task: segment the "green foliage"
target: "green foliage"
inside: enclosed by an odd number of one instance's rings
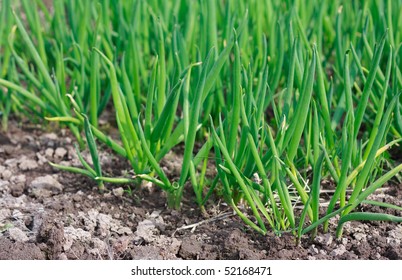
[[[179,208],[185,187],[191,185],[201,210],[216,189],[246,224],[261,233],[292,231],[298,238],[310,231],[315,235],[320,224],[327,232],[330,218],[340,215],[337,233],[340,237],[344,222],[355,220],[382,220],[400,222],[400,218],[379,213],[360,213],[355,211],[363,202],[378,205],[367,198],[385,183],[401,175],[401,163],[391,161],[387,151],[402,140],[401,63],[402,21],[398,19],[402,9],[402,1],[312,1],[308,6],[297,0],[203,1],[184,0],[176,1],[138,0],[116,1],[102,0],[94,1],[60,0],[49,10],[42,1],[11,1],[3,0],[0,11],[0,110],[4,130],[10,112],[31,114],[68,125],[80,145],[77,152],[83,168],[52,165],[61,169],[86,175],[98,182],[101,191],[106,183],[138,184],[140,180],[147,180],[166,191],[170,207]],[[111,178],[102,173],[96,142],[104,144],[131,164],[135,176],[128,178]],[[175,182],[160,163],[169,152],[180,145],[184,147],[182,169]],[[114,139],[106,133],[99,121],[107,109],[115,113],[114,126],[119,130],[119,137]],[[336,185],[327,205],[322,202],[323,179]],[[216,178],[206,178],[208,162],[214,163],[217,171]],[[94,165],[86,162],[79,151],[87,145]],[[399,210],[396,205],[380,204]]]

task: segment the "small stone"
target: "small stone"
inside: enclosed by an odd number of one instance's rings
[[[67,150],[66,149],[62,147],[58,147],[55,151],[54,156],[56,159],[60,159],[64,158],[67,154]]]
[[[124,189],[121,187],[117,188],[115,188],[112,190],[113,194],[117,197],[122,197],[124,193]]]
[[[20,242],[25,242],[29,240],[29,238],[27,236],[21,229],[13,227],[14,228],[10,228],[8,231],[11,238],[12,239],[15,241]]]

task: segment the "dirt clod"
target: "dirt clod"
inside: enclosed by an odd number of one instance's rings
[[[319,232],[314,241],[307,235],[302,238],[301,243],[297,245],[293,234],[287,233],[277,236],[270,230],[264,237],[245,226],[239,217],[233,215],[220,219],[198,224],[206,219],[194,202],[194,195],[190,189],[185,189],[182,207],[179,211],[166,208],[166,195],[156,186],[130,186],[130,192],[125,191],[127,186],[116,187],[106,184],[107,192],[99,193],[95,182],[85,177],[53,169],[46,160],[73,166],[81,166],[70,137],[66,134],[45,133],[38,129],[30,129],[28,133],[11,122],[9,132],[5,134],[0,133],[0,228],[0,259],[209,259],[402,259],[402,226],[396,223],[374,222],[346,222],[343,238],[335,240],[336,218],[330,221],[330,231],[326,234]],[[105,173],[119,176],[130,167],[126,161],[100,149],[101,163]],[[370,199],[402,206],[402,192],[399,184],[389,184],[385,190],[374,194]],[[163,161],[171,179],[178,175],[182,159],[171,152]],[[225,204],[216,202],[206,206],[209,218],[232,211]],[[385,211],[390,214],[397,215],[394,209],[385,210],[371,205],[365,205],[363,211]],[[90,153],[83,152],[84,157],[91,163]],[[189,229],[181,229],[185,224]]]
[[[13,242],[9,240],[4,238],[0,238],[0,260],[41,260],[45,259],[45,255],[35,244],[24,242],[25,243],[17,242],[13,243]]]
[[[35,197],[40,198],[46,198],[62,192],[63,188],[63,187],[54,177],[50,175],[45,175],[47,176],[41,176],[34,179],[31,183],[29,187],[31,192]]]
[[[42,224],[40,227],[37,237],[37,242],[41,243],[45,243],[47,246],[47,253],[49,259],[57,259],[62,252],[62,247],[64,236],[64,228],[62,222],[57,220],[55,217],[50,216],[46,216],[43,220]]]
[[[13,227],[8,230],[9,235],[11,239],[17,242],[25,242],[29,240],[29,238],[27,236],[21,229]]]

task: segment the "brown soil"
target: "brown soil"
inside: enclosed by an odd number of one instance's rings
[[[127,186],[106,186],[110,189],[101,195],[97,190],[96,184],[85,177],[56,170],[50,167],[47,161],[80,166],[74,150],[72,137],[63,129],[59,134],[45,132],[38,127],[19,126],[11,121],[9,131],[0,135],[0,259],[402,259],[402,225],[380,222],[346,223],[342,240],[334,240],[334,224],[329,234],[319,234],[312,242],[307,235],[298,246],[291,234],[276,236],[272,233],[262,236],[248,228],[222,201],[216,201],[206,207],[210,218],[206,219],[200,212],[193,200],[191,192],[186,192],[180,212],[166,208],[165,194],[156,188],[147,185],[129,190]],[[116,176],[125,176],[130,168],[124,160],[113,156],[106,151],[101,154],[102,164],[107,173]],[[375,194],[375,199],[402,206],[402,196],[401,185],[393,184]],[[172,161],[164,160],[166,170],[177,173],[177,164],[171,154]],[[383,211],[372,206],[364,206],[363,211]]]

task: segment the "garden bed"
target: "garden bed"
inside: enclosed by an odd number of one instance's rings
[[[324,234],[320,232],[314,240],[310,240],[309,235],[304,235],[300,245],[296,245],[295,238],[291,233],[284,233],[279,238],[270,231],[264,236],[247,227],[237,215],[223,201],[213,200],[206,206],[208,216],[202,215],[189,188],[185,194],[180,211],[167,209],[165,193],[159,189],[145,185],[141,187],[106,185],[107,191],[99,193],[95,182],[82,176],[53,169],[47,161],[72,165],[79,165],[74,148],[74,139],[67,130],[45,131],[39,126],[11,121],[7,133],[0,133],[0,259],[378,259],[402,259],[402,226],[396,223],[374,222],[359,222],[347,223],[341,240],[335,240],[335,222],[330,227],[330,233]],[[103,149],[101,157],[105,172],[116,177],[131,169],[126,161]],[[391,183],[376,191],[374,199],[402,206],[402,191],[400,185]],[[176,172],[175,156],[171,155],[172,162],[165,160],[163,168],[171,175]],[[383,212],[380,208],[368,204],[361,211]],[[397,210],[387,209],[389,214],[397,215]]]

